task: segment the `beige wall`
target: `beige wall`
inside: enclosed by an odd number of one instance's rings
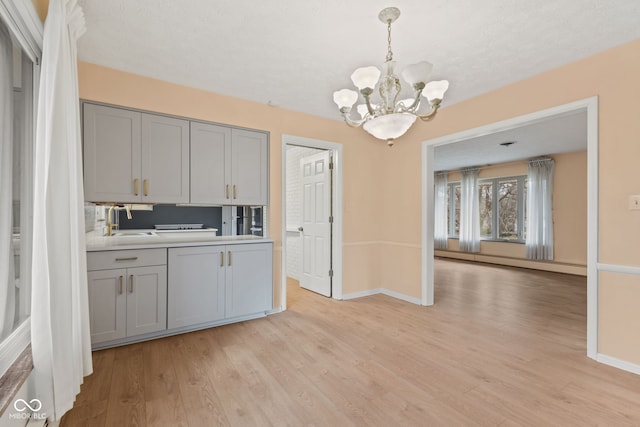
[[[42,21],[44,22],[45,18],[46,18],[49,4],[49,0],[32,0],[32,1],[39,16]]]
[[[399,255],[403,252],[392,245],[420,245],[419,222],[421,213],[421,195],[417,177],[421,153],[420,142],[594,96],[599,98],[599,262],[640,267],[640,255],[633,242],[640,239],[640,211],[628,211],[626,198],[631,194],[640,194],[640,168],[636,167],[640,155],[640,122],[637,118],[640,112],[637,96],[640,90],[640,41],[635,41],[505,87],[467,101],[442,109],[435,121],[424,125],[417,124],[386,158],[385,168],[393,173],[388,174],[385,189],[404,210],[413,214],[405,222],[393,220],[393,209],[388,208],[383,217],[383,240],[388,241],[388,251]],[[640,301],[637,296],[640,283],[640,276],[630,276],[623,282],[618,275],[602,275],[600,283],[599,309],[601,313],[616,313],[616,316],[599,316],[600,338],[598,352],[640,365],[640,342],[635,331],[640,330]],[[380,277],[390,277],[389,271],[395,271],[394,280],[381,285],[395,290],[396,284],[400,282],[404,292],[416,297],[420,292],[420,282],[415,280],[420,270],[419,263],[405,270],[397,270],[394,266],[385,263]],[[420,248],[415,248],[412,258],[416,258]],[[635,310],[626,309],[635,300]],[[393,188],[401,191],[389,192]],[[623,307],[619,301],[626,301]]]
[[[343,144],[344,190],[343,222],[344,226],[344,294],[380,287],[379,274],[373,274],[372,266],[378,266],[376,245],[379,238],[380,220],[376,214],[383,199],[378,188],[382,180],[378,169],[383,155],[389,153],[386,144],[373,142],[362,130],[349,128],[338,120],[329,120],[169,83],[86,63],[80,62],[78,66],[80,95],[83,99],[226,124],[270,131],[270,233],[275,242],[274,267],[275,305],[279,307],[280,295],[281,226],[281,139],[283,134],[306,137]]]
[[[587,151],[552,155],[555,161],[555,170],[553,196],[554,239],[554,263],[529,261],[518,265],[544,270],[557,271],[561,267],[551,264],[573,264],[585,268],[587,260]],[[512,260],[500,260],[501,257],[525,259],[525,245],[520,243],[511,243],[482,241],[480,247],[480,254],[495,257],[491,262],[513,265]],[[527,166],[526,161],[521,161],[481,168],[478,179],[484,179],[527,175]],[[437,256],[446,256],[459,257],[458,239],[449,239],[449,248],[447,252],[437,251]],[[449,182],[461,180],[460,173],[456,171],[449,173]],[[576,271],[586,276],[586,268],[575,269],[572,265],[567,272]],[[468,258],[486,261],[486,257],[474,257]]]

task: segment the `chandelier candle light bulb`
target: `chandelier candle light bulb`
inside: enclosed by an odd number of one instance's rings
[[[358,100],[358,92],[348,89],[344,89],[334,92],[333,99],[348,126],[357,127],[362,125],[363,129],[378,139],[386,140],[389,146],[393,146],[394,140],[405,134],[418,117],[424,121],[431,120],[436,114],[449,84],[447,80],[427,82],[433,67],[429,62],[423,61],[408,66],[401,72],[402,78],[413,88],[414,98],[398,100],[402,87],[399,78],[395,72],[395,63],[391,46],[391,25],[400,15],[400,10],[394,7],[390,7],[382,10],[379,14],[380,21],[387,24],[388,34],[388,48],[386,60],[382,67],[383,71],[374,66],[362,67],[355,70],[351,76],[352,83],[357,87],[365,102],[356,106],[356,110],[362,119],[352,119],[350,113],[353,106]],[[427,99],[430,109],[426,114],[419,114],[421,95]],[[376,87],[381,100],[378,104],[371,104],[371,97]]]

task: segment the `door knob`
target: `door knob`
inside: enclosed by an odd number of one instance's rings
[[[298,231],[301,232],[303,232],[303,228],[301,225],[299,228],[298,226]]]

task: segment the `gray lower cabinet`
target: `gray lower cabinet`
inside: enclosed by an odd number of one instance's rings
[[[166,330],[167,284],[166,249],[144,249],[136,250],[90,252],[87,255],[89,303],[91,339],[93,345],[104,342]]]
[[[167,324],[170,329],[211,322],[224,318],[224,283],[225,279],[224,250],[225,246],[202,246],[198,247],[169,248],[168,257],[168,313]]]
[[[250,244],[218,245],[195,247],[170,248],[168,254],[168,316],[167,321],[169,329],[184,327],[264,313],[272,308],[272,290],[273,286],[272,271],[272,243],[252,243]]]

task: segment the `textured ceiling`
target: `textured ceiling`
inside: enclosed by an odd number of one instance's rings
[[[393,26],[392,41],[394,55],[400,66],[426,59],[434,64],[433,79],[447,78],[451,83],[443,107],[624,43],[640,38],[640,0],[484,0],[446,0],[435,1],[399,0],[392,2],[376,0],[181,0],[79,0],[85,12],[87,32],[79,41],[79,58],[84,61],[218,93],[339,120],[332,98],[333,91],[351,85],[349,76],[355,68],[366,65],[381,65],[386,55],[386,27],[376,19],[381,8],[394,5],[403,13]]]

